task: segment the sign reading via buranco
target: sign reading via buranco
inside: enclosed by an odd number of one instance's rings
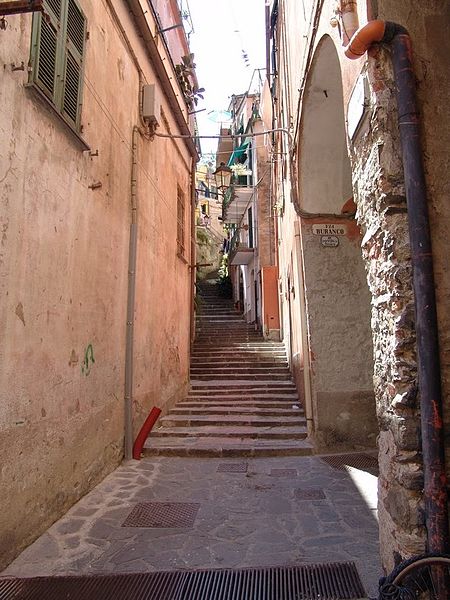
[[[312,231],[314,235],[325,236],[341,236],[346,235],[347,231],[347,226],[344,224],[313,224],[312,227]]]

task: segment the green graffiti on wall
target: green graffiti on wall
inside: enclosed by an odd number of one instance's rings
[[[92,344],[89,344],[86,349],[84,355],[84,359],[81,365],[81,369],[83,374],[87,376],[90,374],[92,366],[95,362],[93,348]]]

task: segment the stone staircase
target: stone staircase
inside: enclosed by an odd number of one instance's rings
[[[306,439],[307,434],[304,413],[299,401],[295,385],[291,379],[283,343],[267,341],[235,311],[232,300],[221,298],[214,283],[205,282],[201,288],[201,306],[196,325],[196,338],[191,358],[191,389],[186,399],[178,404],[164,417],[159,420],[159,426],[153,430],[146,442],[144,451],[145,455],[186,456],[228,456],[232,457],[294,455],[311,454],[311,445]]]

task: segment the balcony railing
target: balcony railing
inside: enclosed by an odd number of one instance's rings
[[[247,240],[242,240],[242,236],[241,229],[236,229],[234,234],[230,241],[229,257],[228,259],[230,265],[246,265],[252,260],[254,253],[254,249],[249,246]]]
[[[226,223],[239,225],[241,222],[244,214],[249,206],[254,193],[254,186],[243,186],[233,183],[224,195],[222,212],[223,222]]]

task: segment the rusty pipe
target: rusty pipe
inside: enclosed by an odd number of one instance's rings
[[[32,12],[38,11],[42,12],[44,11],[43,4],[43,0],[12,0],[5,2],[0,2],[0,16],[6,16],[16,14]]]
[[[420,138],[420,121],[416,95],[414,69],[413,71],[411,41],[408,31],[402,26],[392,22],[372,21],[354,35],[346,51],[348,58],[358,58],[363,47],[367,50],[374,42],[380,41],[391,45],[398,110],[398,116],[408,215],[415,308],[418,364],[418,378],[420,399],[422,446],[424,477],[425,520],[429,552],[445,553],[449,552],[449,540],[447,490],[447,481],[445,467],[445,455],[438,331],[431,240],[428,212],[426,186]]]

